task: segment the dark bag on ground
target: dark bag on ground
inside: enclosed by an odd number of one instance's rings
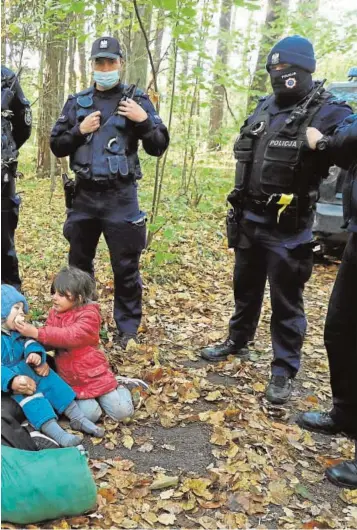
[[[46,450],[33,452],[2,446],[1,463],[1,509],[2,521],[24,525],[69,516],[76,516],[96,508],[96,487],[85,456],[75,447],[55,450]]]
[[[36,451],[37,447],[27,430],[22,427],[21,424],[25,419],[25,417],[20,406],[9,396],[3,393],[2,392],[1,399],[1,444],[11,447],[31,451]]]

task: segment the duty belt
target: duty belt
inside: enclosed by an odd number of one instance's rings
[[[83,189],[83,190],[96,192],[112,190],[119,189],[123,189],[123,184],[127,184],[132,183],[131,179],[124,182],[122,180],[114,179],[105,179],[101,180],[97,179],[98,180],[92,179],[83,179],[77,177],[76,182],[77,189]]]
[[[248,196],[244,202],[243,208],[252,212],[258,215],[264,215],[272,211],[272,205],[269,204],[269,199],[260,199]],[[307,196],[296,200],[295,196],[294,199],[287,209],[285,215],[292,215],[296,216],[297,213],[301,214],[309,211],[312,205],[310,197]]]

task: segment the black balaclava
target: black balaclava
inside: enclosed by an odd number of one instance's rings
[[[270,69],[269,73],[273,90],[278,106],[283,107],[295,104],[296,103],[305,97],[311,90],[313,86],[312,74],[308,71],[298,66],[293,65],[281,70]]]

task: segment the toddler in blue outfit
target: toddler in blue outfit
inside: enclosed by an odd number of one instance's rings
[[[46,363],[46,352],[42,345],[34,340],[23,337],[15,328],[15,323],[24,320],[24,312],[28,313],[28,305],[24,296],[13,287],[9,285],[1,285],[1,317],[2,321],[1,348],[1,388],[3,392],[10,393],[12,398],[21,406],[26,417],[33,426],[54,440],[62,447],[75,446],[81,444],[81,438],[65,431],[57,422],[57,417],[56,413],[65,415],[70,420],[71,428],[99,437],[104,436],[104,429],[97,426],[85,417],[75,401],[75,394],[71,387],[56,374]]]

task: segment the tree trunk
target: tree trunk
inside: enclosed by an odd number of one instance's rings
[[[69,93],[73,94],[77,92],[77,77],[74,65],[75,63],[76,41],[76,36],[70,36],[68,46],[68,85]]]
[[[43,84],[43,95],[42,104],[39,108],[39,121],[41,124],[41,129],[39,129],[38,144],[37,171],[38,175],[44,177],[53,177],[55,172],[55,162],[49,146],[49,140],[52,127],[57,119],[62,105],[59,104],[60,96],[59,92],[61,84],[59,66],[61,63],[61,50],[63,50],[61,37],[68,23],[65,21],[58,22],[54,17],[50,20],[51,28],[48,33],[45,43],[45,55],[44,64],[45,66]],[[63,102],[63,92],[62,94],[62,104]]]
[[[259,96],[266,93],[267,89],[268,74],[265,67],[267,55],[273,46],[282,35],[284,31],[284,21],[289,8],[289,0],[268,0],[268,3],[266,17],[259,49],[259,53],[257,63],[250,90],[248,101],[248,109],[250,110],[257,100]]]
[[[78,29],[80,33],[80,37],[77,41],[79,57],[80,82],[80,90],[85,89],[88,85],[87,69],[88,61],[88,57],[86,54],[85,39],[84,41],[85,31],[85,20],[82,16],[78,18]]]
[[[140,78],[140,87],[147,87],[148,60],[148,56],[144,36],[139,26],[134,32],[131,44],[131,53],[128,57],[128,61],[129,65],[127,79],[129,83],[136,83]],[[146,3],[145,5],[139,6],[139,14],[147,34],[150,33],[152,9],[152,3]]]
[[[154,54],[153,54],[155,69],[156,73],[158,73],[160,65],[161,59],[162,44],[164,31],[164,19],[163,21],[164,12],[161,8],[157,13],[156,25],[155,32],[154,42],[155,42]]]
[[[2,29],[1,36],[1,64],[6,65],[6,48],[7,34],[6,27],[5,6],[5,0],[1,0],[1,25]]]
[[[219,132],[222,126],[223,120],[225,91],[224,86],[220,80],[220,73],[216,73],[214,76],[213,85],[213,93],[210,112],[210,134],[209,149],[221,149],[221,141],[219,137]],[[231,24],[232,8],[232,0],[222,0],[221,7],[219,30],[220,34],[218,42],[215,69],[223,70],[224,71],[227,65],[228,53],[225,35],[229,32]]]

